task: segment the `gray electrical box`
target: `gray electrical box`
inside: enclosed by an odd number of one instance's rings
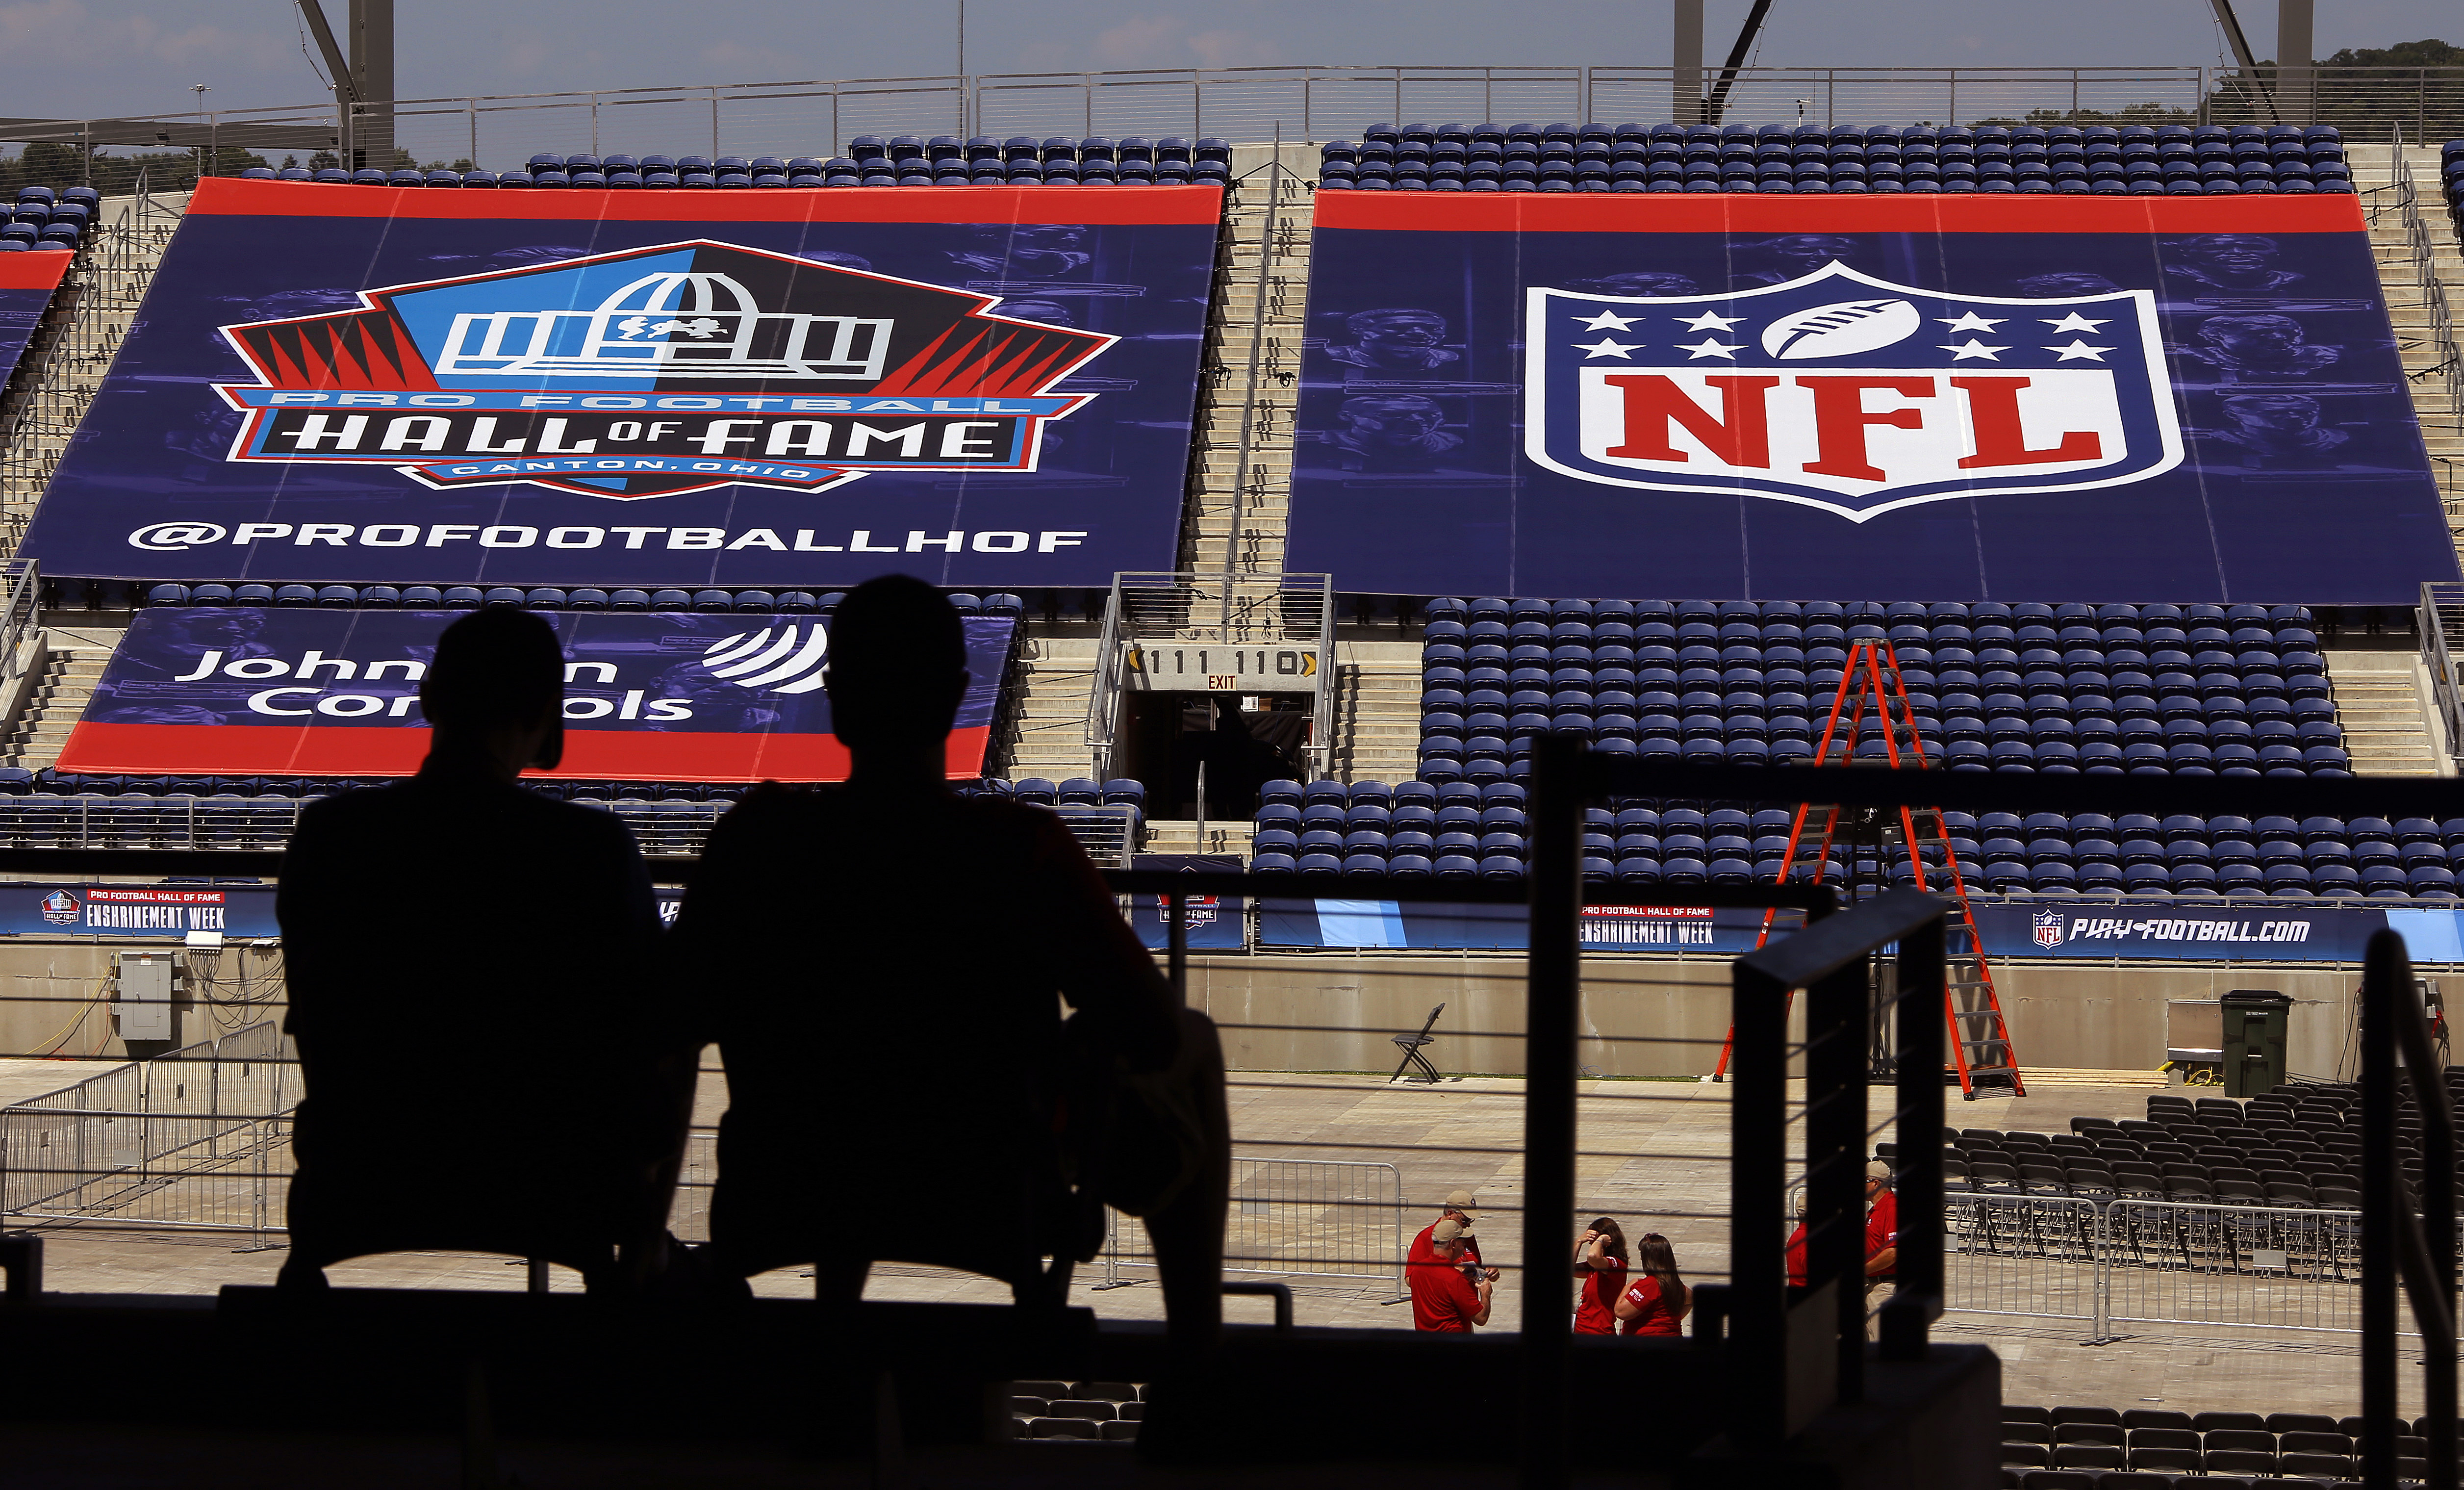
[[[115,954],[116,990],[115,1010],[122,1041],[174,1039],[172,1003],[176,963],[169,952],[121,952]]]

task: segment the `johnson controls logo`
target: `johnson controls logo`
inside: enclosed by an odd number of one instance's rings
[[[873,471],[1035,471],[1045,425],[1094,396],[1048,391],[1099,356],[1116,338],[991,313],[1000,299],[731,244],[697,239],[481,276],[361,291],[362,309],[221,327],[258,381],[216,387],[247,417],[226,458],[242,462],[385,465],[436,489],[522,482],[613,500],[655,498],[737,483],[812,494]]]
[[[703,654],[701,664],[713,677],[745,687],[790,695],[811,693],[825,686],[827,631],[819,621],[803,625],[789,623],[750,634],[736,634],[714,644]]]
[[[1813,506],[1859,523],[1913,504],[1997,493],[2075,491],[2128,484],[2180,465],[2185,449],[2159,337],[2153,292],[2134,290],[2064,298],[1991,298],[1933,291],[1871,278],[1837,262],[1796,280],[1719,295],[1616,296],[1535,286],[1527,302],[1526,443],[1530,459],[1568,476],[1607,485],[1755,497]]]

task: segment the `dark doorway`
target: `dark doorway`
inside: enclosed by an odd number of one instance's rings
[[[1172,820],[1197,817],[1199,766],[1205,766],[1205,815],[1212,821],[1239,820],[1255,814],[1259,788],[1268,780],[1300,777],[1311,720],[1310,696],[1132,693],[1125,700],[1119,769],[1147,787],[1149,815]]]

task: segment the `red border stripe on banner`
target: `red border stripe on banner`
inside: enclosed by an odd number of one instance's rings
[[[1222,214],[1222,189],[1213,186],[1109,188],[1001,186],[737,189],[725,191],[465,190],[209,178],[201,182],[185,214],[425,219],[720,223],[995,222],[1080,225],[1214,224]]]
[[[88,723],[77,723],[55,768],[72,774],[299,775],[375,776],[415,773],[430,744],[429,730],[401,727],[212,726]],[[567,729],[562,765],[553,773],[530,772],[531,778],[669,782],[837,781],[848,775],[848,752],[835,736]],[[953,779],[980,776],[991,731],[985,725],[955,729],[948,742],[947,769]]]
[[[68,252],[36,250],[18,253],[0,254],[0,289],[56,289],[77,256]]]
[[[2188,197],[2020,194],[1813,195],[1741,193],[1410,193],[1335,190],[1315,198],[1316,227],[1396,231],[1533,233],[1693,233],[1797,231],[2029,234],[2255,232],[2283,233],[2352,233],[2366,229],[2358,196],[2344,194]]]

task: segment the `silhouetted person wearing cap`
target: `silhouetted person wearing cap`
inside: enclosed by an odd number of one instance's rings
[[[853,589],[833,616],[828,683],[835,731],[853,757],[845,785],[755,791],[716,825],[677,923],[677,953],[698,981],[706,1032],[722,1049],[729,1092],[710,1221],[716,1267],[738,1276],[811,1261],[821,1297],[852,1301],[876,1259],[950,1266],[1008,1280],[1022,1303],[1059,1304],[1061,1277],[1042,1259],[1089,1259],[1101,1243],[1103,1202],[1143,1217],[1155,1243],[1172,1339],[1201,1349],[1217,1335],[1229,1145],[1219,1044],[1205,1016],[1179,1009],[1084,851],[1054,813],[999,798],[961,798],[947,789],[946,741],[968,680],[961,622],[945,599],[920,580],[891,575]],[[1064,1026],[1055,994],[1077,1011]]]
[[[277,901],[292,1002],[288,1021],[306,1080],[292,1137],[299,1167],[290,1189],[287,1286],[321,1286],[323,1264],[385,1250],[468,1249],[547,1258],[584,1270],[593,1287],[635,1281],[665,1263],[665,1223],[690,1113],[693,1055],[675,1021],[658,1017],[652,975],[662,935],[648,877],[630,834],[614,815],[552,800],[516,785],[524,767],[553,768],[561,757],[563,655],[554,632],[535,614],[495,608],[462,618],[444,631],[419,694],[433,734],[419,774],[397,785],[343,793],[307,807],[284,857]]]

